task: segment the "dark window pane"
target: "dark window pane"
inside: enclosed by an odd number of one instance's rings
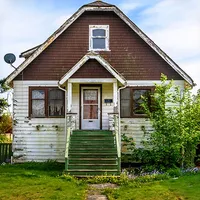
[[[64,92],[58,89],[49,89],[48,98],[49,98],[48,103],[48,110],[49,116],[64,116]]]
[[[103,29],[96,29],[94,30],[93,31],[93,36],[105,36],[106,34],[105,30]]]
[[[45,101],[43,100],[32,100],[32,117],[45,117]]]
[[[49,94],[48,95],[49,99],[63,99],[64,95],[64,92],[58,89],[49,89]]]
[[[32,90],[32,99],[44,99],[45,98],[45,94],[44,90]]]
[[[93,49],[105,49],[106,48],[105,41],[106,41],[105,38],[93,38]]]
[[[143,102],[143,99],[140,97],[143,96],[149,95],[150,90],[134,90],[133,93],[133,113],[136,114],[144,114],[144,110],[142,106],[141,107],[141,103]]]
[[[49,116],[64,116],[64,100],[49,100],[49,106],[48,104],[49,112]]]
[[[130,92],[131,92],[130,88],[126,88],[126,89],[121,90],[121,96],[120,94],[121,100],[120,99],[121,104],[121,117],[130,117],[131,115],[131,99]]]

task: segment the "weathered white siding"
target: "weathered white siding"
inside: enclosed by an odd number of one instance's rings
[[[14,81],[14,96],[13,94],[14,101],[14,105],[13,110],[14,114],[15,124],[13,128],[13,161],[16,162],[39,161],[45,161],[50,159],[60,161],[64,161],[65,143],[64,122],[65,118],[32,118],[32,119],[28,117],[28,96],[29,86],[57,86],[57,81]],[[36,126],[40,126],[39,130],[37,130]]]
[[[80,108],[79,110],[80,106],[80,84],[74,83],[72,85],[72,113],[77,113],[76,123],[77,129],[79,129],[79,125],[80,113]]]
[[[13,108],[15,123],[13,130],[14,137],[13,138],[13,161],[16,162],[39,161],[45,161],[50,159],[59,161],[64,163],[65,143],[65,118],[29,118],[28,113],[28,106],[29,86],[46,86],[50,87],[57,86],[57,81],[14,81],[14,94],[13,96],[14,100],[14,104]],[[144,134],[142,130],[142,126],[145,126],[147,131],[151,131],[152,129],[150,121],[144,118],[121,118],[121,133],[133,138],[136,143],[136,146],[139,147],[141,142],[144,138]],[[108,113],[113,113],[113,103],[109,104],[104,104],[104,99],[113,99],[113,83],[102,83],[102,129],[108,129]],[[79,128],[80,108],[80,83],[72,83],[72,112],[77,114],[77,128]],[[135,86],[153,86],[155,82],[160,83],[160,81],[128,81],[128,85]],[[184,90],[184,81],[174,81],[175,85],[179,85]],[[37,130],[37,126],[40,126],[39,130]]]
[[[113,84],[112,84],[108,83],[110,84],[102,84],[102,129],[107,130],[108,128],[108,113],[113,113],[113,105],[114,107],[113,103],[109,104],[104,103],[104,99],[113,99]]]

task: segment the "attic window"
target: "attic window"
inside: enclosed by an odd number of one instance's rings
[[[89,50],[98,51],[109,51],[109,25],[90,25],[89,28]]]

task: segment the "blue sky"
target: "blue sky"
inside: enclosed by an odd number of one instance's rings
[[[115,4],[117,6],[135,23],[163,50],[184,70],[191,76],[198,85],[195,89],[200,88],[200,4],[200,0],[106,0],[107,3]],[[6,77],[14,70],[3,61],[3,57],[7,52],[12,52],[17,56],[17,61],[13,64],[17,66],[24,60],[18,58],[19,54],[24,51],[43,42],[68,18],[80,7],[84,4],[93,2],[89,0],[39,0],[0,0],[0,23],[1,27],[0,32],[0,64],[1,68],[0,73],[0,78]]]

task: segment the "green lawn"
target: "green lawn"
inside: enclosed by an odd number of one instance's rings
[[[81,200],[85,199],[86,184],[80,183],[69,177],[66,177],[59,175],[60,171],[46,170],[48,171],[42,170],[37,170],[29,169],[21,167],[9,166],[0,166],[0,200],[36,200],[40,199],[59,200]]]
[[[13,165],[0,166],[0,200],[36,200],[40,199],[49,200],[82,200],[86,199],[88,187],[84,180],[77,180],[67,175],[66,176],[62,175],[62,169],[65,167],[54,163],[40,164],[31,163],[33,164]],[[122,185],[117,189],[110,189],[102,190],[102,193],[106,194],[110,200],[116,199],[123,200],[200,200],[200,173],[193,175],[187,175],[174,179],[170,178],[169,180],[157,181],[142,183],[142,179],[136,182],[130,181],[124,185]]]
[[[172,179],[161,181],[156,181],[148,183],[138,183],[138,185],[135,183],[129,183],[128,185],[120,187],[119,189],[113,190],[106,190],[105,192],[109,197],[110,200],[114,199],[127,200],[200,200],[200,174],[195,174],[197,175],[191,175],[179,177],[178,179]]]

